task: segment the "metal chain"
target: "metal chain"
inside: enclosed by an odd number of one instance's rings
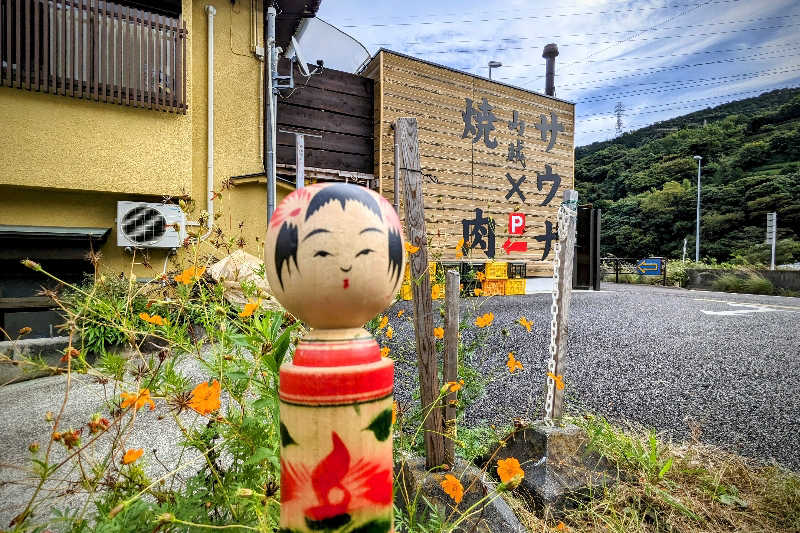
[[[550,358],[548,364],[547,391],[545,409],[545,420],[552,422],[554,407],[556,382],[554,378],[556,370],[556,358],[557,350],[556,341],[558,326],[558,305],[559,291],[560,251],[562,243],[566,243],[568,236],[568,226],[570,218],[578,214],[569,205],[562,203],[557,212],[558,233],[559,239],[554,248],[552,301],[551,308],[550,341],[549,348]],[[568,257],[568,261],[572,258]]]

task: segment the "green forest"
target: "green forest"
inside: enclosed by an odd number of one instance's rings
[[[800,88],[778,90],[685,115],[621,135],[617,138],[575,148],[575,182],[581,201],[602,209],[602,254],[623,257],[661,256],[671,258],[681,258],[684,238],[688,239],[687,258],[694,259],[697,183],[697,162],[692,156],[702,156],[701,219],[701,260],[755,264],[769,263],[769,249],[765,242],[767,212],[777,212],[778,229],[777,264],[800,261]]]

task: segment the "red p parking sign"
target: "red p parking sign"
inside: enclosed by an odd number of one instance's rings
[[[508,230],[509,234],[516,235],[524,234],[523,233],[525,230],[525,214],[521,213],[510,213],[509,215]]]

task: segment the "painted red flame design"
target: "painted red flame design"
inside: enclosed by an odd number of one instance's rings
[[[392,505],[391,468],[362,458],[357,461],[351,467],[351,454],[335,430],[332,434],[333,450],[316,465],[310,473],[304,465],[295,465],[281,460],[282,471],[281,478],[282,502],[286,503],[302,496],[304,486],[310,484],[315,496],[316,504],[304,509],[305,515],[312,520],[319,521],[363,508],[372,508],[376,505]]]

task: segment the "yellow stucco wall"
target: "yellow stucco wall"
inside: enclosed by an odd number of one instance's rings
[[[103,269],[117,272],[130,270],[130,256],[116,246],[116,202],[120,200],[161,201],[163,195],[191,194],[197,208],[188,219],[195,219],[206,206],[207,154],[207,17],[204,7],[209,4],[216,6],[214,47],[215,123],[214,147],[215,189],[222,196],[215,201],[216,221],[228,237],[243,238],[246,251],[259,256],[266,225],[266,184],[256,182],[223,189],[224,182],[233,176],[263,172],[261,127],[262,105],[260,95],[262,63],[251,53],[251,2],[183,0],[183,17],[189,29],[187,48],[187,94],[189,109],[184,116],[0,87],[0,129],[7,133],[0,136],[0,224],[87,227],[112,227],[112,233],[103,249]],[[165,256],[163,251],[152,251],[152,262],[159,272]],[[138,265],[134,270],[139,277],[151,276],[155,273]],[[210,240],[204,243],[205,250],[221,258],[223,251],[210,248]],[[292,189],[278,184],[278,202]],[[261,12],[259,8],[256,36],[261,34]]]

